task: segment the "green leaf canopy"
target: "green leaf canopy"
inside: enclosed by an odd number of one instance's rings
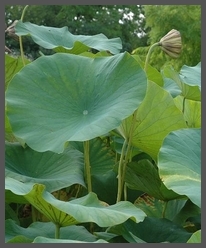
[[[190,129],[182,129],[175,131],[171,132],[165,139],[159,153],[158,165],[159,169],[159,173],[166,187],[182,195],[186,195],[193,203],[200,207],[201,207],[201,128],[192,128]]]
[[[136,108],[140,105],[146,93],[147,81],[144,70],[139,66],[138,62],[125,52],[114,56],[104,57],[94,59],[70,54],[56,54],[49,56],[43,56],[26,66],[18,73],[14,77],[10,83],[6,93],[7,113],[14,135],[24,140],[34,150],[41,152],[51,150],[60,154],[64,149],[65,142],[70,141],[85,141],[104,134],[119,126],[122,120],[131,115]]]

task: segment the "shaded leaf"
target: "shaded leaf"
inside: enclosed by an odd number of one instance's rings
[[[176,243],[186,243],[189,238],[190,238],[191,234],[186,231],[181,227],[166,219],[162,219],[151,217],[146,217],[143,222],[140,223],[136,223],[130,220],[129,220],[122,224],[108,228],[108,232],[114,233],[118,232],[123,234],[124,235],[121,230],[125,229],[140,239],[148,243],[159,243],[163,242]]]
[[[129,163],[126,168],[125,181],[128,187],[132,189],[139,190],[140,190],[158,199],[165,200],[165,201],[173,199],[178,198],[178,194],[166,188],[159,176],[157,168],[148,160],[144,159],[136,163],[136,162]]]
[[[43,236],[45,238],[54,238],[55,234],[55,226],[53,223],[49,222],[46,223],[42,222],[36,222],[32,223],[29,227],[25,228],[22,227],[16,224],[14,221],[10,220],[6,220],[5,225],[5,242],[8,243],[12,243],[16,240],[16,243],[22,243],[21,241],[25,241],[23,243],[29,243],[33,242],[34,239],[39,236]],[[93,242],[97,240],[97,238],[86,230],[86,228],[82,226],[78,226],[72,225],[74,226],[62,227],[60,229],[60,239],[69,239],[85,241],[89,241]]]
[[[17,143],[6,143],[5,158],[5,175],[25,183],[27,182],[45,184],[47,191],[52,192],[69,186],[75,184],[79,184],[85,186],[84,180],[83,169],[83,155],[78,151],[68,146],[62,154],[57,154],[52,152],[48,152],[40,153],[33,150],[28,147],[24,149],[22,146]]]
[[[112,150],[108,147],[106,145],[100,138],[96,138],[89,141],[89,152],[91,171],[92,187],[92,191],[97,194],[98,198],[108,203],[109,204],[114,204],[116,201],[117,184],[116,173],[115,174],[113,170],[115,163],[115,156],[112,152]],[[83,147],[83,143],[81,142],[70,142],[70,144],[83,153],[84,152]]]
[[[138,197],[134,204],[145,212],[148,217],[165,218],[169,219],[169,220],[173,221],[174,219],[180,212],[184,206],[187,200],[183,199],[173,200],[168,201],[168,202],[161,200],[156,199],[153,197],[146,194],[141,195],[143,196]]]

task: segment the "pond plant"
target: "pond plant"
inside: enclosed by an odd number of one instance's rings
[[[10,54],[5,54],[5,214],[5,243],[12,243],[201,243],[201,62],[192,67],[184,65],[178,73],[168,64],[160,72],[149,64],[150,55],[154,49],[159,49],[176,60],[181,53],[181,33],[177,30],[173,29],[150,48],[145,61],[141,60],[139,56],[121,52],[122,44],[119,38],[108,39],[104,34],[88,36],[71,34],[67,27],[57,28],[37,25],[29,22],[23,22],[26,5],[21,18],[8,31],[17,37],[20,45],[21,57],[14,57]],[[32,60],[25,58],[23,50],[23,36],[32,38],[39,46],[52,51],[51,55],[40,54],[39,58]]]

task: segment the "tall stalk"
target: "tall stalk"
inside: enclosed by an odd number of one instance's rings
[[[84,150],[84,157],[85,169],[85,173],[86,181],[88,189],[88,192],[92,192],[91,174],[90,158],[89,155],[89,141],[85,141],[83,142]]]
[[[126,171],[126,167],[129,161],[130,157],[130,151],[132,146],[132,142],[133,134],[135,127],[137,113],[138,109],[136,109],[133,114],[130,127],[128,139],[125,139],[122,149],[119,163],[118,174],[118,186],[117,197],[116,202],[122,201],[121,200],[123,190],[124,188],[124,194],[126,198],[126,189],[124,186],[124,180]],[[149,49],[148,53],[146,57],[144,69],[145,73],[147,72],[148,62],[149,64],[149,59],[154,48],[160,45],[159,41],[158,43],[154,43]]]
[[[57,222],[55,225],[55,239],[59,239],[60,237],[60,226]]]
[[[24,54],[22,41],[22,37],[20,35],[19,37],[20,51],[23,64],[25,67]],[[29,5],[26,5],[23,10],[21,18],[22,23],[23,21],[23,17],[24,19],[25,12]]]

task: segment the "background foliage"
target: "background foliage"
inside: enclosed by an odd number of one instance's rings
[[[121,38],[123,45],[122,51],[134,52],[139,55],[144,59],[148,50],[148,46],[157,41],[173,28],[179,30],[182,36],[183,46],[181,57],[177,60],[172,59],[158,49],[153,53],[149,63],[158,69],[162,68],[166,61],[178,70],[185,64],[189,66],[195,66],[201,59],[201,5],[31,5],[27,11],[24,20],[35,24],[56,27],[60,27],[67,26],[70,32],[74,34],[92,35],[101,33],[105,34],[108,38],[119,37]],[[20,15],[24,7],[23,5],[5,5],[5,23],[9,26],[14,20],[20,20]],[[39,49],[46,53],[52,52],[41,48],[30,39],[27,36],[24,41],[26,54],[30,54],[34,58],[39,57]],[[6,35],[6,43],[10,49],[18,50],[19,45]]]

